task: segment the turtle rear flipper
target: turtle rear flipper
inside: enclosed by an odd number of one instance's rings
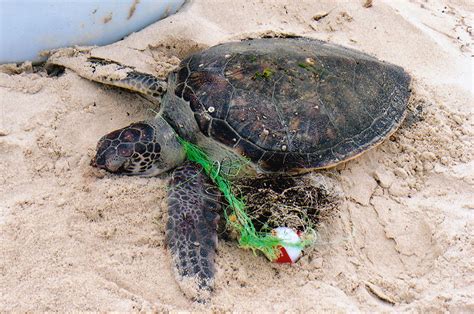
[[[134,91],[154,97],[160,97],[166,92],[167,84],[165,81],[159,79],[152,75],[136,71],[134,68],[120,64],[115,62],[97,58],[89,57],[87,54],[81,53],[73,56],[63,55],[53,55],[48,60],[47,67],[56,66],[61,66],[72,70],[82,77],[93,81]]]
[[[170,251],[177,281],[184,293],[195,300],[202,301],[208,299],[213,288],[215,271],[214,266],[215,251],[217,246],[217,226],[219,217],[217,213],[220,209],[220,193],[203,171],[201,166],[189,162],[174,171],[170,184],[168,195],[168,222],[166,228],[166,243]]]

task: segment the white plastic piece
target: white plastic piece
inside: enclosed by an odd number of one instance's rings
[[[286,227],[280,227],[273,229],[274,235],[281,240],[290,245],[284,245],[280,248],[281,254],[278,259],[273,262],[280,263],[294,263],[300,258],[302,254],[302,250],[300,247],[291,245],[292,244],[301,244],[301,239],[297,232],[290,228]]]

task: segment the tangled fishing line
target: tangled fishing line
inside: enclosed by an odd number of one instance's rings
[[[297,246],[303,249],[313,244],[315,240],[315,234],[314,226],[318,222],[322,211],[334,207],[336,203],[329,198],[326,190],[320,187],[315,186],[301,178],[287,177],[265,177],[257,179],[240,179],[231,181],[228,172],[221,171],[222,165],[210,159],[208,155],[199,147],[187,141],[180,139],[189,160],[202,166],[203,170],[220,190],[228,204],[224,211],[224,215],[228,226],[238,234],[239,245],[243,248],[261,252],[271,260],[275,260],[280,254],[279,246]],[[302,241],[298,243],[287,243],[273,235],[271,230],[280,226],[287,226],[303,232]],[[236,174],[249,162],[243,158],[232,165],[226,165],[226,169],[233,169]],[[247,204],[246,199],[251,201]]]

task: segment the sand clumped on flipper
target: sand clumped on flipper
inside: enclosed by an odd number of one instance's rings
[[[64,66],[72,69],[82,76],[94,78],[99,81],[116,80],[121,80],[126,78],[131,69],[123,67],[117,64],[113,63],[108,64],[105,60],[91,58],[89,49],[83,49],[79,50],[71,48],[55,52],[50,58],[47,66]],[[93,64],[97,64],[97,67]]]

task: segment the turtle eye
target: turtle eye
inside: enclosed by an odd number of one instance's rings
[[[132,144],[120,144],[117,148],[117,154],[122,157],[131,157],[134,152],[134,145]]]
[[[141,133],[139,130],[133,129],[129,127],[130,128],[125,129],[120,136],[120,140],[123,142],[136,142],[140,140]]]

